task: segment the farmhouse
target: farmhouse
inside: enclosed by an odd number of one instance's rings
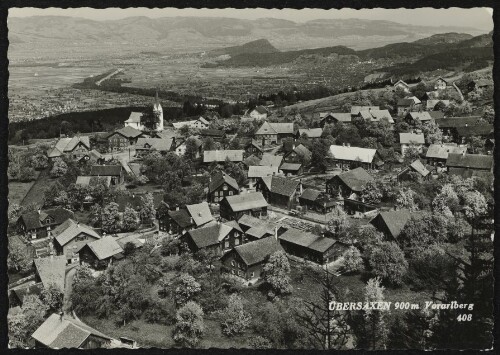
[[[410,212],[409,210],[401,209],[403,210],[386,211],[378,212],[380,213],[369,222],[379,231],[384,234],[384,235],[388,240],[398,242],[398,238],[401,232],[413,214],[414,216],[416,212]]]
[[[370,109],[358,111],[359,112],[357,116],[369,121],[374,122],[379,122],[383,120],[388,120],[386,121],[394,125],[394,121],[388,110],[373,109],[369,108]]]
[[[30,283],[26,284],[26,283],[8,290],[9,302],[9,308],[11,309],[17,306],[22,306],[25,297],[29,295],[40,296],[44,288],[42,283],[40,282],[38,283]]]
[[[267,221],[254,217],[250,215],[243,215],[238,221],[239,225],[245,234],[245,237],[247,241],[257,240],[271,236],[274,236],[275,238],[283,233],[287,229],[272,222]]]
[[[223,163],[227,161],[236,162],[243,162],[243,156],[244,150],[205,150],[203,157],[203,163],[207,164],[214,163]]]
[[[417,112],[408,112],[406,116],[405,117],[405,121],[409,124],[413,126],[417,124],[417,122],[425,123],[431,121],[432,117],[429,112],[425,111],[421,111]]]
[[[238,195],[226,196],[220,203],[220,216],[226,220],[239,220],[244,215],[249,215],[260,218],[267,216],[267,210],[268,204],[261,192],[250,192]]]
[[[152,138],[138,138],[137,142],[135,145],[136,156],[140,157],[145,155],[152,151],[157,151],[161,153],[166,153],[172,150],[175,145],[175,138],[170,139]]]
[[[332,196],[340,196],[346,198],[350,196],[354,193],[359,195],[367,183],[374,181],[373,177],[364,169],[361,167],[351,170],[347,171],[333,177],[326,182],[326,192]]]
[[[226,134],[224,130],[214,129],[204,129],[199,132],[201,137],[206,138],[211,138],[215,141],[217,142],[221,142],[226,138]]]
[[[413,162],[407,167],[397,174],[397,181],[399,182],[407,180],[411,180],[412,176],[411,178],[410,172],[411,173],[415,174],[422,179],[426,179],[430,177],[430,171],[424,165],[421,161],[417,159]]]
[[[124,127],[129,127],[133,128],[137,130],[144,130],[144,126],[141,122],[142,114],[142,112],[131,112],[129,118],[125,121],[124,122]]]
[[[473,137],[479,137],[484,139],[488,137],[493,137],[493,125],[486,122],[482,122],[475,125],[468,127],[457,127],[452,131],[454,138],[456,142],[464,144],[468,138]]]
[[[283,160],[288,163],[297,163],[308,162],[311,158],[312,154],[310,150],[305,146],[302,144],[300,144],[296,146],[291,151],[284,155]]]
[[[304,137],[308,139],[317,139],[321,138],[323,131],[323,129],[321,128],[310,128],[308,129],[299,129],[298,132],[299,137]]]
[[[322,112],[324,113],[320,113],[320,120],[319,122],[321,127],[323,127],[328,124],[345,123],[351,123],[352,121],[352,117],[351,113],[342,113]]]
[[[425,142],[424,134],[420,133],[399,133],[401,150],[401,154],[404,156],[407,149],[411,147],[414,147],[421,153],[423,149],[423,144],[424,146]]]
[[[277,175],[279,167],[277,166],[249,166],[248,171],[248,175],[249,183],[252,185],[256,183],[258,179],[264,177],[268,176]]]
[[[258,121],[267,119],[267,117],[268,111],[266,107],[260,105],[251,110],[247,110],[245,113],[245,115],[250,117],[253,119],[258,120]]]
[[[114,260],[118,260],[123,258],[123,250],[113,236],[104,236],[103,238],[96,240],[84,245],[78,252],[81,265],[82,264],[88,265],[96,270],[106,268],[113,263]]]
[[[268,153],[264,153],[260,162],[259,165],[262,166],[278,167],[282,164],[283,156],[275,155]]]
[[[203,141],[196,136],[191,136],[189,139],[194,141],[194,146],[196,150],[196,152],[194,158],[197,159],[201,157],[202,151]],[[175,149],[175,154],[179,156],[184,156],[184,155],[186,151],[186,144],[187,140],[184,141],[179,143]]]
[[[465,175],[469,172],[475,171],[480,172],[493,172],[493,158],[491,155],[469,154],[464,153],[462,154],[449,153],[446,163],[447,170],[449,174],[456,175]]]
[[[467,147],[460,147],[453,143],[449,143],[445,144],[431,144],[428,148],[426,154],[427,163],[433,165],[444,166],[448,157],[449,153],[461,154],[466,153]]]
[[[434,84],[434,90],[445,90],[448,85],[448,81],[442,78],[443,77],[438,77],[440,78],[437,78]]]
[[[131,146],[136,144],[139,137],[143,136],[143,132],[129,126],[126,126],[111,133],[106,136],[106,138],[108,145],[108,150],[113,152],[125,150]]]
[[[301,206],[307,210],[310,210],[325,214],[330,212],[334,209],[337,204],[334,199],[328,197],[321,191],[310,188],[306,188],[303,192],[299,198],[299,202]]]
[[[401,80],[399,80],[393,85],[394,89],[395,90],[400,89],[404,91],[405,92],[410,92],[409,85],[405,82]]]
[[[181,238],[181,240],[185,241],[192,252],[196,252],[203,249],[210,250],[221,254],[234,247],[246,243],[243,232],[239,226],[235,221],[222,222],[213,222],[209,225],[201,228],[191,230],[185,233]]]
[[[398,116],[405,116],[408,112],[415,111],[420,111],[421,109],[421,101],[417,98],[413,96],[414,97],[400,98],[397,102],[397,110]]]
[[[167,231],[169,234],[180,235],[193,228],[198,228],[211,222],[214,220],[207,201],[202,203],[190,205],[186,205],[186,208],[179,209],[179,208],[173,211],[169,211],[166,215],[159,218],[159,229],[163,231]]]
[[[74,218],[74,213],[71,211],[64,208],[55,208],[42,211],[42,210],[24,213],[18,218],[16,223],[18,232],[32,239],[37,239],[51,236],[52,229],[58,226],[68,219],[70,218]]]
[[[280,172],[286,176],[294,176],[301,175],[303,171],[303,164],[301,163],[291,163],[285,162],[279,167]]]
[[[280,144],[284,138],[294,138],[295,134],[294,125],[293,123],[271,123],[266,121],[262,125],[256,132],[254,136],[255,140],[260,143],[262,147],[268,146],[274,144]]]
[[[51,160],[65,156],[69,157],[74,160],[79,160],[83,158],[88,156],[90,149],[90,142],[88,136],[76,136],[72,138],[60,138],[52,149],[50,149],[47,153],[48,158]]]
[[[296,203],[296,196],[300,189],[301,183],[291,179],[279,176],[270,176],[261,178],[257,181],[256,190],[261,192],[264,197],[270,204],[289,209]]]
[[[116,185],[120,184],[124,182],[124,170],[122,165],[92,165],[90,175],[100,177],[111,177],[111,185]]]
[[[235,179],[228,175],[224,173],[218,173],[210,177],[210,180],[208,188],[208,194],[207,198],[208,202],[213,203],[217,203],[221,200],[226,196],[230,196],[239,194],[239,188],[238,184]]]
[[[88,242],[100,239],[100,237],[95,230],[88,226],[75,221],[70,218],[53,230],[54,240],[54,245],[57,255],[65,255],[67,262],[71,263],[79,261],[78,251]]]
[[[368,148],[352,147],[348,145],[344,146],[336,145],[330,145],[330,152],[332,156],[331,160],[336,168],[346,169],[350,169],[358,167],[363,167],[371,169],[376,165],[383,163],[377,156],[377,150]]]
[[[186,126],[191,129],[208,129],[210,124],[205,118],[201,117],[197,118],[199,119],[194,120],[178,122],[173,122],[172,125],[173,125],[175,129],[180,129],[185,126]]]
[[[263,153],[262,147],[258,144],[258,142],[252,139],[245,147],[244,150],[245,150],[245,154],[250,155],[248,156],[253,155],[257,157],[261,157]]]

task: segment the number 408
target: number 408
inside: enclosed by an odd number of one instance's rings
[[[457,321],[461,322],[466,321],[471,321],[472,319],[472,314],[462,314],[457,317]]]

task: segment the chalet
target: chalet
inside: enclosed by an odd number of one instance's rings
[[[362,106],[355,105],[351,106],[351,117],[355,117],[360,115],[358,114],[362,111],[376,110],[380,110],[380,107],[378,106]]]
[[[410,92],[409,85],[403,81],[401,80],[399,80],[393,85],[394,89],[395,90],[400,89],[404,91],[405,92],[409,93]]]
[[[259,121],[268,119],[267,118],[268,113],[268,109],[265,107],[260,105],[251,110],[247,110],[245,113],[245,115],[251,118]]]
[[[283,158],[283,156],[275,155],[268,153],[264,153],[259,164],[261,166],[265,166],[278,167],[282,164]]]
[[[450,104],[450,100],[443,100],[435,99],[431,99],[426,101],[426,108],[428,111],[441,110],[444,108],[448,107]]]
[[[486,122],[482,122],[475,125],[469,126],[456,127],[456,128],[452,130],[453,135],[455,141],[459,143],[464,144],[468,138],[475,137],[479,137],[485,139],[490,136],[493,136],[493,125]]]
[[[75,318],[54,313],[48,317],[32,335],[32,337],[35,341],[35,348],[64,349],[74,348],[83,349],[99,349],[108,347],[113,339],[83,323]]]
[[[201,157],[202,151],[203,141],[194,135],[187,139],[190,139],[194,141],[194,146],[196,150],[195,159],[197,159]],[[182,142],[181,142],[176,146],[175,150],[175,154],[179,156],[184,156],[184,155],[186,151],[186,144],[187,140],[186,140]]]
[[[262,147],[258,144],[258,142],[252,139],[245,147],[244,150],[246,155],[253,155],[257,157],[261,157],[263,153]]]
[[[446,89],[448,85],[448,81],[444,79],[441,77],[440,77],[435,81],[434,86],[434,90],[442,90]]]
[[[199,131],[199,133],[202,138],[211,138],[215,141],[217,142],[221,142],[226,138],[226,134],[224,130],[212,129],[204,129]]]
[[[312,154],[310,150],[305,146],[302,144],[300,144],[296,146],[291,151],[284,155],[283,160],[288,163],[298,163],[309,162],[311,158]]]
[[[450,134],[450,130],[459,127],[466,127],[475,125],[481,123],[485,122],[481,116],[468,116],[464,117],[447,117],[439,119],[435,119],[436,123],[443,132],[443,134],[448,135]]]
[[[104,269],[111,265],[115,260],[119,260],[123,258],[123,250],[114,237],[110,236],[104,236],[103,238],[96,240],[84,245],[78,252],[81,265],[87,265],[96,270]]]
[[[401,153],[404,157],[406,150],[410,147],[415,147],[421,153],[422,153],[425,142],[424,134],[422,133],[399,133],[401,150]]]
[[[79,160],[89,155],[90,149],[90,142],[88,136],[77,136],[72,138],[60,138],[52,149],[50,149],[47,153],[49,160],[53,160],[57,158],[61,158],[64,156],[69,157],[74,160]]]
[[[48,288],[52,286],[56,287],[56,288],[64,293],[65,287],[66,256],[62,255],[58,256],[51,255],[43,258],[37,258],[33,260],[34,269],[35,273],[35,282],[42,284],[44,288]]]
[[[203,249],[213,251],[222,254],[234,247],[245,243],[244,235],[239,225],[234,221],[228,221],[223,223],[219,222],[213,222],[206,226],[191,230],[182,235],[181,240],[185,241],[192,252],[196,252]]]
[[[360,194],[366,184],[374,181],[373,177],[365,170],[361,167],[355,169],[347,171],[333,177],[326,182],[326,190],[329,195],[334,196],[340,196],[346,198],[350,196],[354,193],[358,195]]]
[[[186,126],[191,129],[208,129],[210,124],[205,118],[201,117],[197,118],[199,119],[194,120],[178,122],[173,122],[172,124],[176,130],[180,129],[185,126]]]
[[[286,176],[294,176],[301,175],[303,172],[303,164],[301,163],[293,163],[283,162],[279,168],[279,171]]]
[[[244,193],[239,195],[227,196],[220,202],[220,216],[226,220],[239,220],[244,215],[250,215],[258,218],[267,216],[267,211],[268,203],[261,192],[250,192],[248,193]]]
[[[258,179],[263,177],[277,175],[279,167],[277,166],[249,166],[248,173],[249,184],[252,185],[256,183]]]
[[[351,113],[341,113],[323,112],[325,113],[320,113],[320,120],[319,122],[321,127],[323,127],[328,124],[345,123],[351,123],[352,121],[352,117]]]
[[[159,222],[159,229],[174,235],[183,235],[185,232],[194,228],[198,228],[203,226],[214,220],[207,201],[202,203],[190,205],[186,205],[186,208],[179,209],[179,208],[173,211],[169,211],[165,216],[160,217]]]
[[[207,199],[209,203],[218,203],[226,196],[230,196],[239,194],[239,188],[238,184],[235,179],[228,175],[224,173],[218,173],[210,177],[210,180],[208,188],[208,194]]]
[[[264,265],[272,254],[283,249],[274,237],[267,237],[238,246],[235,247],[228,252],[221,258],[222,266],[221,271],[237,276],[247,281],[257,281],[261,276]]]
[[[106,138],[108,145],[108,150],[113,152],[120,151],[127,149],[136,144],[139,137],[143,136],[143,132],[129,126],[126,126],[111,133],[106,136]]]
[[[373,109],[369,108],[370,109],[359,111],[358,115],[356,116],[362,118],[371,122],[380,122],[384,120],[394,125],[394,121],[391,115],[388,110]]]
[[[57,255],[65,255],[67,262],[70,263],[77,262],[79,259],[78,252],[83,246],[89,242],[100,239],[99,235],[95,230],[88,226],[75,221],[72,219],[68,219],[53,230],[54,240],[54,247]]]
[[[54,208],[52,209],[35,211],[24,213],[19,217],[16,223],[17,229],[18,232],[32,239],[44,238],[48,236],[51,236],[53,228],[57,227],[70,218],[74,218],[74,214],[72,211],[62,208]]]
[[[321,265],[327,264],[339,259],[344,253],[347,250],[348,246],[333,239],[315,235],[311,233],[293,228],[290,228],[278,238],[281,245],[286,253]]]
[[[307,129],[299,129],[298,132],[298,136],[301,137],[312,140],[321,138],[323,133],[323,129],[321,128],[311,128]]]
[[[131,112],[129,118],[125,121],[124,122],[124,127],[129,127],[133,128],[137,130],[144,130],[144,127],[142,123],[141,124],[141,120],[143,113],[141,112]]]
[[[413,96],[414,97],[400,98],[397,102],[397,110],[398,116],[404,116],[409,112],[416,111],[420,111],[421,109],[421,101],[417,98]]]
[[[422,112],[408,112],[404,118],[407,123],[413,126],[417,124],[417,122],[424,123],[428,122],[432,120],[432,117],[429,112],[425,111],[420,111]]]
[[[223,163],[227,161],[235,162],[235,163],[243,161],[243,156],[244,150],[207,150],[203,152],[203,163],[207,164],[216,163]]]
[[[294,129],[294,123],[271,123],[266,121],[262,125],[256,132],[254,136],[255,140],[261,143],[262,147],[268,146],[274,144],[280,144],[284,138],[294,138],[296,133]]]
[[[427,164],[433,165],[444,166],[448,158],[449,153],[461,154],[466,153],[467,147],[460,147],[456,145],[458,144],[452,143],[445,144],[431,144],[428,148],[426,154]]]
[[[346,169],[350,169],[358,167],[363,167],[371,169],[375,166],[380,165],[382,162],[378,156],[377,150],[369,148],[352,147],[348,145],[344,146],[336,145],[330,145],[330,152],[332,156],[331,160],[334,164],[336,168]]]
[[[146,155],[152,151],[157,151],[164,154],[172,150],[175,146],[175,139],[147,138],[138,138],[137,142],[135,145],[136,156],[140,157]]]
[[[379,212],[370,222],[375,228],[385,236],[388,240],[398,242],[398,238],[401,232],[409,220],[410,220],[411,216],[417,214],[414,212],[410,212],[409,210],[401,209],[403,210],[383,211]]]
[[[324,193],[321,191],[310,188],[306,188],[303,192],[299,198],[299,202],[302,207],[306,210],[310,210],[324,214],[331,212],[337,204],[334,199],[330,198]]]
[[[489,173],[493,171],[493,158],[491,155],[469,154],[464,153],[460,154],[449,153],[446,163],[447,170],[449,174],[453,175],[457,175],[464,176],[472,173],[472,171],[483,172]]]
[[[107,177],[111,177],[111,185],[116,185],[120,184],[124,182],[125,175],[124,170],[122,165],[93,165],[91,168],[90,176]]]
[[[270,204],[289,209],[291,209],[296,202],[297,193],[300,192],[301,182],[279,176],[270,176],[261,178],[257,181],[256,190],[262,192],[262,194]]]
[[[407,180],[411,180],[411,176],[410,173],[416,174],[420,179],[427,179],[431,176],[430,172],[427,168],[421,161],[417,159],[413,162],[407,167],[397,174],[397,181],[399,182]]]
[[[245,239],[248,241],[256,240],[272,236],[277,237],[283,233],[287,228],[279,226],[275,223],[257,218],[250,215],[243,215],[238,221],[239,225],[245,234]]]

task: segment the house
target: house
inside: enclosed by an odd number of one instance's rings
[[[343,208],[345,212],[349,215],[360,214],[364,214],[376,211],[378,207],[376,205],[367,202],[362,199],[354,198],[354,195],[353,198],[343,198]]]
[[[371,224],[380,232],[390,241],[398,242],[398,238],[401,232],[405,226],[412,216],[417,214],[416,212],[412,212],[403,208],[402,210],[384,211],[379,212],[369,223]]]
[[[251,110],[247,110],[245,113],[245,115],[255,120],[261,121],[262,120],[267,120],[268,110],[266,107],[260,105]]]
[[[479,137],[485,139],[488,137],[493,135],[493,125],[486,122],[482,122],[471,126],[467,126],[457,127],[451,131],[455,141],[459,143],[464,144],[468,138],[473,137]]]
[[[208,192],[207,199],[209,203],[217,203],[221,200],[226,196],[230,196],[239,194],[239,188],[238,184],[235,179],[228,175],[224,173],[218,173],[211,176],[208,188]]]
[[[338,260],[344,253],[347,250],[348,246],[333,239],[321,236],[314,235],[314,234],[293,228],[290,228],[278,238],[281,245],[287,254],[322,265]]]
[[[301,182],[280,176],[269,176],[267,177],[263,177],[258,180],[256,184],[256,190],[263,193],[262,194],[269,203],[284,208],[291,209],[295,205],[296,201],[297,192],[300,192]]]
[[[420,111],[421,109],[421,101],[417,98],[415,96],[411,97],[401,98],[397,100],[397,112],[398,116],[404,116],[409,112],[416,111]]]
[[[41,282],[36,283],[28,282],[30,283],[25,283],[19,286],[12,288],[8,290],[9,308],[12,308],[18,306],[22,306],[25,297],[29,295],[40,296],[44,288]]]
[[[466,127],[467,129],[475,125],[480,125],[486,123],[481,116],[468,116],[466,117],[448,117],[439,119],[435,119],[435,121],[441,131],[443,135],[443,139],[447,141],[454,140],[458,143],[460,142],[456,128],[461,127]]]
[[[449,153],[461,154],[466,153],[467,147],[460,147],[456,145],[458,144],[452,143],[445,144],[431,144],[428,148],[426,154],[427,164],[433,165],[444,166],[448,158]]]
[[[78,252],[79,255],[80,263],[87,265],[95,269],[105,269],[115,261],[123,258],[123,250],[114,237],[108,235],[84,245],[81,248]]]
[[[268,153],[264,153],[259,164],[260,166],[264,166],[279,167],[281,164],[283,160],[283,156],[275,155]]]
[[[305,146],[302,144],[300,144],[296,146],[291,151],[284,155],[283,160],[288,163],[298,163],[309,162],[311,158],[312,154],[310,150]]]
[[[52,208],[54,209],[41,210],[24,213],[19,217],[16,223],[17,229],[18,232],[31,239],[35,239],[44,238],[52,235],[51,231],[56,227],[60,225],[69,218],[74,218],[74,213],[71,211],[64,208]]]
[[[75,185],[83,187],[94,186],[95,186],[100,183],[107,187],[110,187],[111,183],[111,176],[78,176]]]
[[[438,77],[440,78],[437,78],[434,84],[434,90],[445,90],[448,85],[448,81],[442,78],[443,77]]]
[[[332,157],[331,160],[334,164],[336,168],[346,169],[350,169],[358,167],[363,167],[371,169],[375,166],[381,164],[382,162],[378,156],[376,149],[367,148],[353,147],[349,145],[330,145],[330,152]]]
[[[484,79],[477,79],[479,80],[474,80],[470,81],[467,85],[468,91],[472,91],[476,89],[476,88],[483,89],[490,87],[493,87],[494,83],[492,80]]]
[[[203,249],[207,250],[211,250],[217,253],[222,254],[234,247],[246,243],[243,232],[238,224],[234,221],[228,221],[223,223],[219,222],[213,222],[206,226],[188,231],[182,235],[181,240],[187,243],[188,247],[193,253]]]
[[[267,211],[268,203],[261,192],[250,192],[237,195],[227,196],[220,202],[220,217],[226,220],[239,220],[244,215],[251,215],[258,218],[267,216]]]
[[[446,163],[447,170],[449,174],[454,175],[466,175],[468,171],[487,172],[493,172],[493,159],[492,155],[470,154],[465,153],[461,154],[449,153]]]
[[[113,152],[120,151],[127,149],[136,144],[139,137],[143,136],[143,132],[130,126],[126,126],[111,133],[106,136],[107,143],[109,151]]]
[[[358,168],[339,174],[326,181],[326,191],[329,195],[334,196],[340,196],[346,198],[350,196],[354,193],[358,195],[360,194],[364,187],[368,182],[373,182],[374,178],[364,169],[362,167],[358,167]]]
[[[393,85],[394,89],[395,90],[400,89],[404,91],[405,92],[409,93],[410,92],[409,85],[403,81],[401,80],[399,80]]]
[[[440,110],[449,106],[450,104],[450,100],[443,100],[435,99],[431,99],[426,101],[426,109],[429,111],[433,111],[437,109]]]
[[[432,117],[430,113],[426,111],[422,111],[418,112],[408,112],[404,118],[407,123],[413,126],[417,124],[417,122],[425,123],[431,121]]]
[[[47,152],[48,160],[53,160],[57,158],[61,158],[64,156],[69,157],[74,160],[79,160],[88,155],[90,151],[90,142],[88,136],[76,136],[72,138],[60,138],[56,143],[54,147]]]
[[[358,114],[362,111],[376,110],[380,110],[380,107],[378,106],[364,106],[355,105],[351,106],[351,117],[355,117],[360,115]]]
[[[44,288],[48,288],[52,286],[56,287],[56,288],[64,293],[65,287],[66,256],[62,255],[58,256],[51,255],[43,258],[37,258],[33,260],[33,264],[35,273],[35,283],[42,283]]]
[[[351,123],[352,121],[352,117],[351,113],[337,113],[327,112],[323,112],[319,114],[320,118],[320,119],[319,123],[322,128],[326,125],[328,124],[345,123]]]
[[[211,138],[215,141],[217,142],[221,142],[226,138],[226,134],[224,130],[212,129],[204,129],[199,131],[199,133],[201,137],[206,138]]]
[[[428,111],[428,112],[432,119],[436,120],[435,121],[439,119],[443,119],[445,117],[445,113],[442,111]]]
[[[131,112],[129,118],[125,121],[124,122],[124,127],[129,127],[133,128],[137,130],[144,130],[144,126],[141,122],[142,114],[144,113],[140,112]]]
[[[80,161],[88,161],[94,164],[104,164],[106,160],[106,158],[98,151],[94,149],[87,154],[89,155],[85,155]]]
[[[245,239],[248,241],[256,240],[272,236],[276,237],[282,234],[287,228],[279,226],[275,223],[257,218],[250,215],[243,215],[238,221],[239,226],[245,234]]]
[[[75,318],[54,313],[48,317],[32,335],[32,337],[35,341],[35,348],[66,349],[74,348],[83,349],[97,349],[109,347],[111,343],[111,338],[85,324]]]
[[[251,155],[244,159],[243,164],[248,168],[252,166],[259,166],[261,160],[262,159],[254,155]]]
[[[107,177],[111,177],[111,185],[116,185],[120,184],[124,182],[125,175],[124,170],[122,165],[93,165],[91,168],[90,176]]]
[[[194,228],[198,228],[205,225],[214,220],[211,211],[207,202],[203,202],[198,204],[186,205],[186,207],[181,209],[177,208],[176,210],[170,211],[164,216],[160,217],[159,222],[159,229],[162,231],[166,231],[170,234],[177,235],[182,235],[187,231]]]
[[[253,155],[257,157],[262,157],[263,151],[262,147],[258,144],[258,142],[252,139],[244,148],[245,154],[250,156]]]
[[[337,204],[334,199],[330,198],[323,192],[312,188],[306,188],[303,192],[299,198],[299,203],[305,210],[309,210],[325,214],[330,212],[334,209]]]
[[[260,143],[262,147],[268,146],[274,144],[280,144],[284,138],[294,138],[295,134],[294,125],[293,123],[272,123],[265,121],[262,125],[256,132],[254,135],[255,140]]]
[[[64,255],[68,263],[77,262],[79,259],[78,252],[83,246],[89,242],[100,239],[99,235],[95,230],[88,226],[75,221],[72,219],[68,219],[53,230],[54,242],[54,247],[57,255]]]
[[[413,162],[407,167],[397,174],[397,181],[399,182],[407,180],[411,180],[411,176],[408,174],[411,173],[416,174],[419,178],[423,179],[427,179],[431,176],[430,172],[427,168],[421,161],[417,159]]]
[[[191,136],[191,137],[187,139],[190,139],[194,141],[194,146],[196,149],[195,159],[197,159],[201,157],[202,151],[203,141],[196,136]],[[187,140],[183,140],[185,141],[179,142],[179,143],[175,149],[175,154],[179,156],[184,156],[184,155],[186,151],[186,144]]]
[[[323,129],[321,128],[311,128],[307,129],[299,129],[298,132],[299,137],[304,137],[311,140],[318,139],[322,137]]]
[[[388,110],[373,109],[369,108],[370,109],[359,111],[358,115],[357,116],[369,121],[374,122],[382,122],[380,121],[385,120],[388,122],[394,125],[394,121],[391,115]]]
[[[228,252],[221,258],[222,266],[221,271],[237,276],[247,281],[256,281],[262,276],[263,267],[271,255],[276,252],[283,250],[277,240],[273,237],[267,237],[238,246],[236,246]]]
[[[406,150],[410,147],[415,147],[421,154],[423,150],[423,146],[425,143],[425,138],[423,133],[399,133],[401,150],[401,153],[404,157]]]
[[[136,156],[141,157],[146,155],[152,151],[157,151],[161,153],[166,153],[172,150],[175,146],[175,138],[170,139],[154,138],[138,138],[137,142],[135,145]]]
[[[199,119],[194,120],[178,122],[173,122],[172,124],[175,129],[180,129],[185,126],[186,126],[191,129],[200,129],[200,130],[204,129],[208,129],[210,124],[205,118],[201,117],[197,118]]]
[[[281,173],[285,175],[286,176],[294,176],[301,175],[303,172],[303,164],[301,163],[291,163],[286,162],[282,163],[279,169]]]
[[[214,163],[223,163],[227,161],[235,162],[235,163],[243,161],[243,156],[244,150],[205,150],[203,153],[203,163],[207,164]]]
[[[249,183],[250,185],[254,185],[257,181],[260,178],[268,176],[277,175],[279,167],[277,166],[249,166],[248,171],[248,175]]]

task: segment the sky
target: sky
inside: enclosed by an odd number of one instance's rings
[[[145,16],[150,18],[184,16],[207,17],[228,17],[246,19],[254,19],[268,17],[286,19],[296,22],[303,22],[315,19],[344,19],[353,18],[375,20],[387,20],[407,24],[427,26],[450,26],[471,27],[491,32],[493,28],[492,8],[481,8],[463,9],[459,8],[439,9],[430,8],[408,9],[384,9],[380,8],[355,10],[356,9],[333,9],[329,10],[321,9],[265,9],[261,8],[247,9],[198,9],[188,8],[184,9],[170,8],[155,9],[141,8],[128,8],[124,9],[116,8],[99,9],[85,8],[73,8],[69,9],[53,8],[42,9],[36,8],[10,8],[9,16],[16,17],[39,16],[68,16],[81,17],[96,20],[112,20],[135,16]]]

